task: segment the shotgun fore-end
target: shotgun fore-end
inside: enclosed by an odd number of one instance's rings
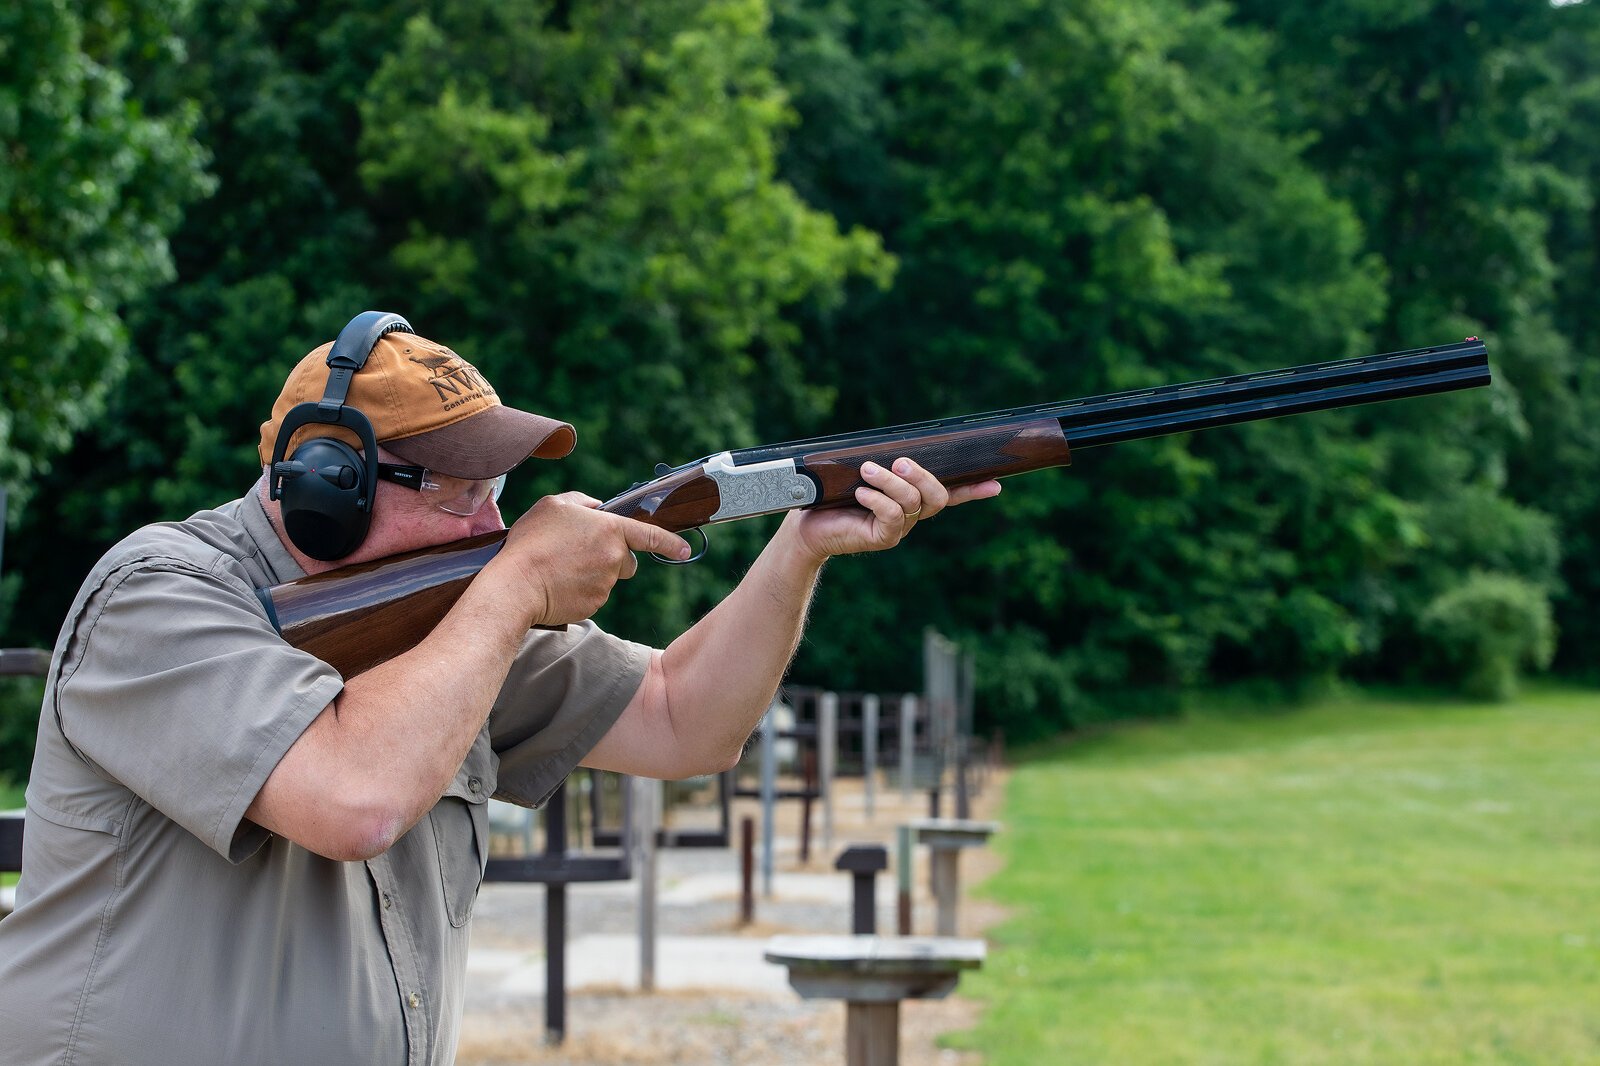
[[[901,456],[917,463],[950,489],[1006,476],[1070,464],[1070,450],[1058,420],[1052,417],[1000,426],[977,426],[887,442],[876,442],[807,454],[801,460],[804,470],[817,480],[820,490],[817,506],[853,505],[855,490],[865,484],[860,475],[861,466],[868,461],[887,468]]]

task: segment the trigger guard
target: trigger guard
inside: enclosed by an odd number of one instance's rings
[[[699,535],[702,542],[699,550],[686,559],[681,560],[668,558],[653,552],[649,553],[653,559],[660,563],[676,566],[688,565],[702,558],[706,552],[709,544],[708,536],[701,527],[692,527],[684,533],[695,533]]]

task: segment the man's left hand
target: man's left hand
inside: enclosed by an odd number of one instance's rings
[[[891,470],[869,462],[860,469],[864,483],[854,494],[862,509],[830,508],[790,513],[802,546],[818,558],[883,550],[896,546],[915,525],[931,518],[948,507],[998,495],[1002,488],[996,479],[950,490],[919,465],[904,457],[894,460]]]

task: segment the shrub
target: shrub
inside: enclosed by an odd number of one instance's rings
[[[1074,666],[1067,657],[1052,653],[1041,634],[1031,629],[1016,629],[978,639],[976,653],[976,694],[980,732],[1002,731],[1008,743],[1025,743],[1054,735],[1077,725],[1083,696],[1078,686]]]
[[[1279,677],[1321,684],[1337,677],[1341,668],[1361,651],[1359,624],[1343,606],[1309,588],[1297,587],[1277,602],[1275,611],[1276,635],[1288,645],[1280,648],[1273,666]]]
[[[1420,617],[1420,630],[1440,665],[1471,696],[1505,701],[1515,693],[1519,672],[1526,667],[1542,669],[1549,665],[1555,646],[1555,629],[1549,597],[1540,587],[1517,576],[1501,573],[1474,572],[1459,584],[1433,599]]]

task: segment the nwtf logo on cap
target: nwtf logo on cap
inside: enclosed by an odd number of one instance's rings
[[[498,396],[494,389],[475,367],[448,349],[442,349],[437,353],[423,356],[411,355],[408,360],[430,371],[426,382],[433,387],[444,411],[448,411],[475,400]]]

